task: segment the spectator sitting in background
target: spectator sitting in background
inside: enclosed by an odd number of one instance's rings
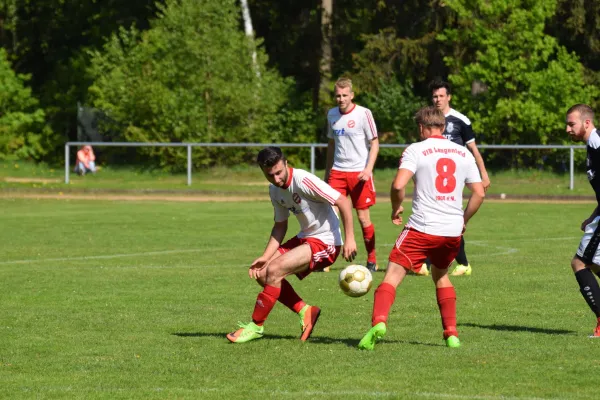
[[[82,176],[89,172],[96,173],[95,156],[91,146],[85,144],[77,153],[77,159],[76,161],[75,172]]]

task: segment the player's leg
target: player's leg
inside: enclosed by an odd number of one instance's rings
[[[308,268],[295,274],[299,279],[303,279],[312,272],[321,270],[330,266],[335,262],[341,251],[341,246],[328,245],[318,239],[312,238],[302,239],[310,246],[311,252],[311,259]],[[301,325],[301,334],[300,338],[303,342],[310,337],[321,313],[320,307],[309,305],[303,302],[304,305],[298,313]],[[298,303],[296,306],[299,307]]]
[[[330,186],[341,194],[347,197],[349,189],[347,181],[347,173],[340,171],[335,170],[331,169],[327,181]],[[330,272],[330,266],[327,266],[322,269],[315,270],[315,272]],[[339,210],[334,206],[335,211],[339,216]]]
[[[348,184],[353,205],[356,210],[358,219],[361,226],[367,257],[366,267],[372,271],[378,271],[375,247],[376,245],[375,228],[371,220],[369,208],[376,203],[376,194],[372,176],[368,181],[362,181],[358,180],[358,173],[348,173]]]
[[[366,266],[369,270],[374,271],[378,270],[375,247],[376,245],[375,229],[373,224],[370,218],[370,212],[368,207],[364,209],[357,209],[357,215],[361,228],[366,251],[367,253],[367,259]]]
[[[574,273],[582,295],[588,306],[595,315],[597,322],[595,330],[590,337],[600,338],[600,287],[592,271],[578,255],[575,255],[570,263]]]
[[[404,229],[398,238],[395,245],[390,254],[388,264],[384,278],[382,282],[375,291],[374,296],[374,302],[372,316],[372,327],[361,340],[358,345],[359,349],[373,350],[375,344],[380,338],[384,336],[387,330],[387,320],[396,296],[396,290],[410,270],[423,263],[425,256],[425,252],[421,246],[427,247],[427,243],[422,241],[422,233],[409,229]]]
[[[460,246],[460,238],[455,238],[439,237],[439,246],[430,252],[432,279],[435,285],[437,302],[442,321],[443,333],[443,337],[448,347],[460,347],[460,342],[458,338],[456,308],[456,293],[454,287],[449,278],[448,273],[448,268],[455,258]]]
[[[311,247],[307,244],[302,244],[279,256],[270,261],[265,268],[261,270],[257,279],[263,288],[263,291],[258,294],[253,313],[252,314],[252,322],[245,324],[240,324],[239,328],[234,332],[227,335],[227,337],[231,342],[238,343],[242,343],[262,337],[264,330],[263,325],[281,294],[282,286],[282,282],[286,276],[291,274],[300,273],[308,269],[312,256]]]
[[[306,307],[306,304],[303,300],[297,293],[287,279],[283,279],[281,282],[281,292],[278,301],[294,312],[298,314],[302,309]],[[281,245],[278,251],[271,257],[270,261],[271,261],[279,257],[283,254],[301,244],[301,242],[296,236]],[[260,285],[264,287],[264,283],[257,281]]]
[[[600,227],[599,225],[600,217],[596,217],[592,222],[585,227],[584,233],[577,251],[571,262],[571,267],[574,273],[582,295],[589,307],[596,316],[597,322],[594,332],[590,337],[600,337],[600,288],[596,279],[591,269],[597,268],[596,266],[600,264]]]
[[[468,261],[465,250],[465,243],[464,236],[461,236],[461,242],[459,252],[456,257],[456,261],[458,265],[455,267],[451,274],[453,276],[457,276],[464,275],[468,276],[471,275],[472,269]]]
[[[364,350],[373,350],[376,342],[386,334],[387,330],[387,320],[392,306],[395,300],[397,287],[402,281],[407,274],[407,269],[400,265],[390,260],[388,263],[384,279],[374,292],[374,302],[372,316],[372,326],[369,330],[363,337],[359,343],[358,348]]]

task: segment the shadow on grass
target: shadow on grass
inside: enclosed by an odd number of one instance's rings
[[[473,323],[460,323],[459,326],[473,327],[478,328],[494,330],[500,331],[521,332],[525,332],[538,333],[552,335],[565,335],[576,334],[576,331],[557,329],[549,329],[533,327],[513,325],[497,324],[486,325]]]
[[[312,336],[307,342],[315,344],[343,344],[348,347],[357,348],[360,338],[353,339],[345,338],[334,338],[323,336]],[[226,340],[227,333],[188,332],[176,332],[171,335],[182,337],[202,337],[217,338]],[[403,344],[427,346],[438,347],[445,347],[445,345],[424,342],[401,340],[391,340],[383,339],[379,344]],[[267,334],[262,338],[272,340],[287,340],[298,341],[299,337],[297,336],[287,335]]]

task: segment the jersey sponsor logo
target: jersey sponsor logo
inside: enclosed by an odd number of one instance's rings
[[[356,124],[354,120],[349,120],[347,124],[348,127],[350,128],[354,128]]]
[[[336,136],[341,136],[345,135],[345,128],[341,128],[343,129],[334,129],[333,132]]]
[[[293,200],[296,204],[300,204],[301,200],[300,196],[296,193],[293,193],[292,200],[293,198]]]
[[[448,122],[447,127],[446,125],[446,130],[448,133],[452,133],[454,130],[454,126],[453,122]]]

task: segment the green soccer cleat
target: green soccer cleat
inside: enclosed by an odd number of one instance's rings
[[[253,321],[246,324],[238,322],[238,329],[234,332],[227,334],[227,338],[230,342],[235,343],[244,343],[255,339],[262,338],[264,331],[264,327],[256,325]]]
[[[446,342],[447,347],[453,348],[457,348],[460,347],[460,341],[458,337],[456,336],[450,336],[445,340]]]
[[[385,335],[387,330],[385,322],[380,322],[371,328],[367,333],[361,340],[358,345],[358,348],[362,350],[373,350],[376,342]]]
[[[460,275],[470,276],[472,272],[472,268],[470,264],[464,265],[458,264],[454,269],[451,274],[451,276],[462,276]]]

